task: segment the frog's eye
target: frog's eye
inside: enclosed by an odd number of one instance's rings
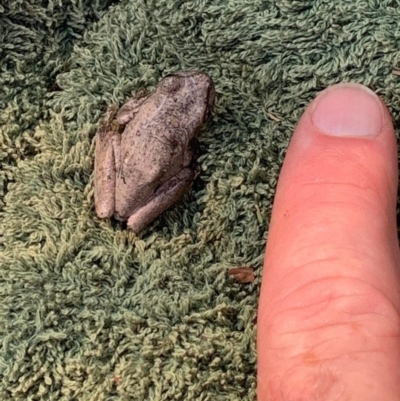
[[[168,93],[172,93],[176,92],[181,89],[182,85],[182,80],[180,79],[176,76],[172,75],[165,77],[163,81],[161,86],[163,91]]]

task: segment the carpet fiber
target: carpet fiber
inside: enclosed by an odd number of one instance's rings
[[[256,376],[255,322],[265,240],[278,175],[293,127],[309,101],[326,86],[342,81],[363,82],[379,93],[389,106],[397,127],[400,120],[400,78],[391,72],[400,66],[400,1],[384,0],[249,0],[134,0],[130,1],[84,0],[3,0],[0,6],[0,397],[1,401],[53,400],[62,401],[194,400],[199,401],[254,400]],[[109,103],[121,103],[143,86],[151,90],[165,74],[183,69],[200,69],[209,73],[216,83],[217,103],[213,122],[200,138],[202,171],[191,192],[137,237],[115,222],[98,220],[94,213],[93,186],[94,136],[98,119]],[[229,267],[252,266],[257,279],[252,284],[240,284],[227,274]]]

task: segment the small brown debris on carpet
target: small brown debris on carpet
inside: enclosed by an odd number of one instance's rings
[[[251,267],[239,267],[235,268],[232,268],[228,270],[228,275],[232,277],[238,282],[243,284],[247,283],[251,283],[254,282],[255,277],[254,276],[254,269]]]

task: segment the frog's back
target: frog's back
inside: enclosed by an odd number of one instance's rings
[[[121,161],[120,170],[117,174],[116,187],[116,211],[122,217],[128,216],[135,210],[145,204],[159,186],[175,175],[182,169],[185,157],[186,141],[183,137],[181,141],[177,135],[171,134],[170,129],[164,126],[147,124],[140,126],[136,119],[127,126],[127,131],[122,135],[121,142]]]
[[[172,176],[181,168],[184,158],[185,150],[188,146],[189,139],[181,126],[174,126],[170,124],[171,117],[160,115],[158,119],[145,119],[138,115],[127,127],[126,132],[122,135],[121,142],[121,158],[123,169],[133,175],[139,171],[141,175],[147,172],[152,173],[153,178],[162,180],[165,171],[167,175]]]

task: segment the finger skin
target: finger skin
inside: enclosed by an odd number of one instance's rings
[[[396,140],[390,115],[386,107],[382,102],[382,130],[377,137],[360,138],[336,137],[327,135],[313,125],[312,115],[315,105],[315,100],[307,109],[297,126],[288,150],[279,180],[268,236],[258,315],[258,390],[258,401],[353,400],[368,400],[394,401],[400,399],[400,301],[399,252],[396,225],[397,169]]]

